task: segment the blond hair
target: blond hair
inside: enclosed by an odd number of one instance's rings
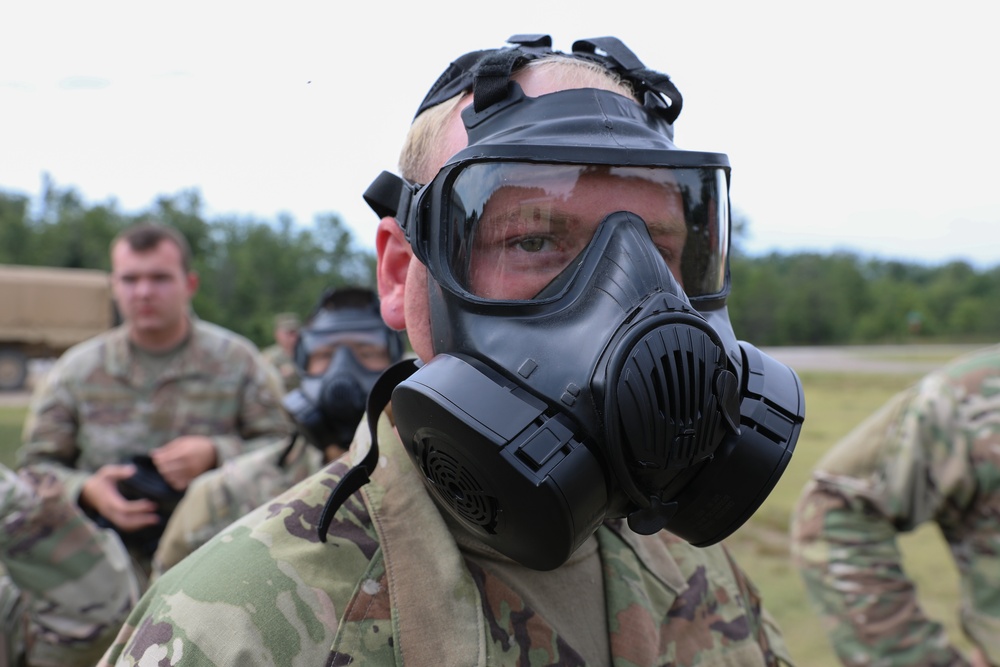
[[[435,176],[443,161],[451,156],[440,155],[446,129],[451,116],[470,93],[461,93],[427,110],[414,120],[404,142],[399,159],[399,169],[403,178],[414,183],[427,183]],[[636,99],[635,93],[630,83],[598,63],[558,54],[553,54],[529,62],[523,69],[514,73],[511,78],[517,81],[526,71],[557,72],[564,89],[595,88],[606,90]]]

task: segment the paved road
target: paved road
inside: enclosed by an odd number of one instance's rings
[[[829,371],[887,373],[922,374],[932,371],[955,357],[982,347],[978,345],[912,345],[900,346],[886,345],[880,346],[784,347],[762,348],[764,352],[799,372],[806,371]]]

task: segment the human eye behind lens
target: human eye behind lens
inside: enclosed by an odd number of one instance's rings
[[[484,248],[492,248],[505,254],[517,253],[534,254],[548,252],[558,249],[563,243],[565,224],[555,224],[549,216],[539,215],[535,209],[515,208],[511,207],[498,215],[493,215],[485,219],[479,230],[477,244]]]
[[[368,344],[361,344],[353,347],[355,356],[364,367],[370,370],[380,370],[389,365],[390,361],[388,350],[384,347]]]
[[[555,249],[555,243],[552,238],[539,235],[524,235],[510,239],[506,245],[510,250],[518,250],[525,253],[534,254]]]

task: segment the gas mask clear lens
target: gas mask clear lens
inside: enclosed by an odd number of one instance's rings
[[[391,363],[386,333],[382,331],[360,331],[347,333],[320,331],[303,333],[303,347],[306,359],[306,366],[302,369],[306,375],[314,376],[324,374],[341,349],[348,350],[359,366],[367,370],[380,372]]]
[[[488,301],[533,301],[553,295],[545,288],[576,261],[590,243],[600,223],[613,212],[628,211],[644,220],[658,252],[689,297],[711,297],[723,293],[728,242],[728,196],[725,170],[718,168],[682,168],[530,163],[524,162],[475,162],[445,177],[441,199],[446,203],[441,213],[442,231],[429,235],[445,245],[435,256],[447,258],[443,273],[465,295]]]

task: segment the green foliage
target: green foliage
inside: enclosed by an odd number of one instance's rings
[[[27,414],[27,408],[19,405],[8,406],[4,405],[0,407],[0,463],[13,468],[16,462],[16,454],[21,442],[21,436],[24,420]]]
[[[126,226],[144,218],[175,226],[184,233],[192,248],[193,266],[201,281],[193,306],[199,316],[245,335],[261,347],[273,342],[273,315],[278,312],[296,312],[306,318],[325,289],[352,284],[374,287],[375,261],[373,252],[357,248],[353,238],[338,216],[331,214],[319,216],[311,226],[299,226],[287,215],[275,221],[230,217],[206,220],[200,193],[194,189],[158,198],[149,210],[131,216],[121,212],[114,201],[88,206],[72,188],[60,189],[46,180],[39,213],[32,214],[27,197],[0,193],[0,263],[66,267],[110,269],[109,246],[115,235]]]
[[[784,255],[776,253],[758,258],[735,254],[731,263],[732,291],[728,302],[731,320],[738,336],[757,345],[827,345],[851,343],[896,343],[942,341],[993,341],[1000,330],[1000,310],[990,305],[1000,287],[1000,266],[981,272],[961,261],[934,267],[873,259],[866,260],[847,252],[824,255],[809,253]]]
[[[109,269],[108,244],[124,225],[148,217],[176,226],[189,238],[201,284],[193,305],[199,316],[239,332],[262,346],[271,342],[272,314],[290,310],[306,317],[325,288],[350,284],[374,286],[375,258],[372,252],[358,249],[349,231],[335,214],[321,215],[307,227],[285,216],[272,221],[232,217],[206,219],[200,194],[196,189],[159,197],[150,209],[131,216],[120,212],[115,201],[88,206],[72,188],[61,189],[46,179],[37,212],[32,212],[28,197],[0,192],[0,263]],[[1000,292],[1000,265],[982,272],[961,261],[937,266],[864,258],[844,252],[825,255],[811,253],[746,256],[740,244],[750,224],[745,215],[734,211],[729,312],[737,336],[758,345],[826,345],[856,343],[985,342],[995,340],[1000,328],[1000,309],[994,307],[995,295]]]
[[[0,192],[0,263],[14,263],[21,252],[30,252],[30,245],[32,241],[32,236],[27,217],[28,199],[20,196],[5,195]]]

